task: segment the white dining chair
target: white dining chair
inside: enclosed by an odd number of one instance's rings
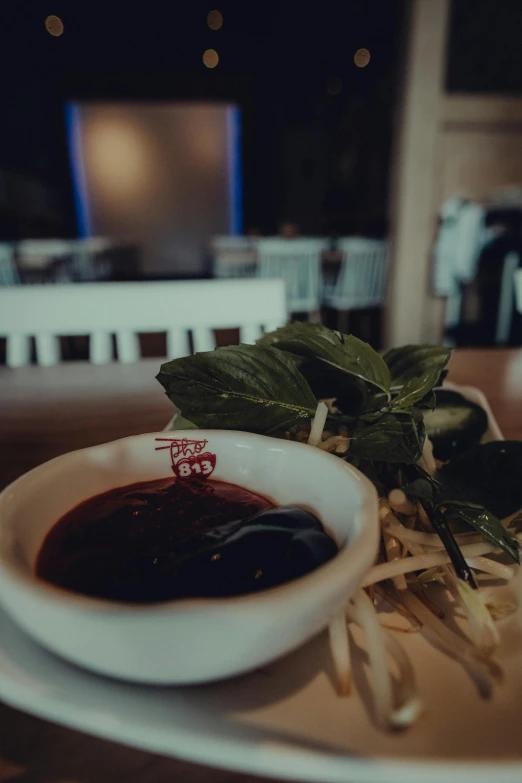
[[[515,285],[516,307],[519,314],[522,314],[522,267],[516,270],[514,275]]]
[[[210,248],[212,260],[212,272],[214,279],[254,277],[256,273],[257,258],[256,245],[256,239],[243,236],[215,236],[210,243]]]
[[[14,258],[14,249],[12,243],[0,243],[0,286],[12,286],[20,283],[20,278]]]
[[[321,301],[321,256],[323,251],[328,248],[328,239],[304,238],[263,238],[258,240],[257,247],[258,262],[257,267],[257,274],[260,279],[282,278],[285,282],[288,306],[290,313],[314,313],[320,309]]]
[[[71,239],[28,239],[17,242],[16,247],[16,252],[19,264],[22,268],[41,269],[47,267],[51,260],[59,258],[67,257],[73,254],[75,249],[77,240]]]
[[[37,285],[57,282],[61,283],[72,282],[72,276],[67,262],[72,260],[76,252],[76,246],[77,240],[71,239],[30,239],[19,241],[16,245],[16,260],[22,275],[22,281],[26,284]],[[59,262],[59,273],[57,277],[55,265]]]
[[[384,301],[387,275],[388,257],[387,243],[385,241],[354,237],[341,239],[338,246],[342,256],[340,268],[336,279],[323,281],[323,302],[328,306],[340,311],[346,311],[379,306]]]
[[[92,282],[106,279],[111,274],[111,265],[108,259],[103,260],[103,256],[107,251],[116,246],[114,241],[106,237],[87,237],[76,240],[75,245],[75,251],[70,263],[72,277],[73,281],[86,282]]]
[[[520,256],[518,252],[511,250],[504,257],[500,282],[499,302],[495,335],[495,343],[498,345],[506,345],[509,339],[512,324],[516,293],[515,286],[515,274],[520,265]]]
[[[32,239],[19,241],[16,246],[16,254],[18,265],[26,277],[25,281],[32,284],[47,283],[88,282],[103,279],[103,272],[98,261],[99,256],[114,244],[110,239],[103,237],[90,237],[74,239]],[[107,273],[110,271],[109,265],[105,264]]]
[[[191,339],[194,352],[214,350],[215,344],[214,329],[239,328],[241,342],[252,343],[266,331],[271,331],[287,322],[287,313],[284,283],[278,280],[176,281],[113,283],[91,283],[60,285],[22,286],[0,289],[0,335],[7,338],[6,362],[11,368],[26,365],[30,360],[30,337],[35,338],[37,364],[50,367],[61,361],[59,336],[90,336],[90,361],[94,364],[103,364],[112,361],[112,336],[115,334],[118,360],[125,363],[133,363],[140,359],[139,333],[167,332],[167,358],[177,358],[190,354]]]

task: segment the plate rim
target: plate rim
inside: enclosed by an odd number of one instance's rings
[[[458,774],[460,783],[490,783],[493,774],[497,783],[520,783],[522,760],[500,759],[493,761],[476,761],[465,759],[447,761],[431,756],[418,760],[410,757],[382,758],[353,756],[295,748],[289,743],[268,742],[260,750],[242,738],[220,738],[213,741],[205,735],[205,742],[200,742],[193,732],[176,726],[174,731],[168,726],[165,733],[158,733],[156,726],[149,734],[145,722],[138,733],[121,730],[125,724],[99,721],[91,723],[83,718],[81,706],[68,706],[60,699],[47,696],[36,704],[30,687],[19,685],[13,701],[9,697],[9,686],[0,671],[0,692],[3,701],[11,706],[68,728],[127,746],[241,774],[251,774],[288,780],[300,780],[312,783],[375,783],[377,775],[379,783],[418,783],[420,774],[424,783],[442,783]],[[54,659],[68,667],[68,663],[50,653]],[[233,766],[229,761],[235,756]],[[20,699],[20,691],[25,693]]]

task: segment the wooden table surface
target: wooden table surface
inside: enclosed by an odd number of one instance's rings
[[[162,360],[148,359],[134,365],[111,365],[95,367],[81,363],[68,363],[55,368],[30,367],[17,370],[0,369],[0,488],[41,462],[68,451],[135,434],[162,430],[172,414],[172,407],[155,378]],[[112,783],[122,780],[126,783],[161,783],[168,780],[183,783],[254,783],[258,778],[213,769],[132,749],[85,735],[23,714],[0,703],[0,781],[20,779],[20,783]],[[477,386],[486,393],[501,430],[508,439],[522,439],[522,350],[474,350],[456,350],[450,362],[450,379],[457,383]]]

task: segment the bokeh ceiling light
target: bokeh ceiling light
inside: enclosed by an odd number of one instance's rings
[[[203,62],[206,67],[211,69],[216,67],[219,62],[219,56],[217,52],[213,49],[207,49],[203,55]]]
[[[56,15],[48,15],[45,20],[45,27],[48,33],[54,37],[58,37],[62,35],[64,31],[64,25],[60,17]]]
[[[370,61],[370,53],[368,49],[364,48],[359,48],[355,53],[354,58],[354,62],[357,67],[362,68],[366,67]]]
[[[223,16],[219,10],[214,9],[210,11],[207,15],[207,24],[210,29],[216,31],[222,28],[223,22]]]

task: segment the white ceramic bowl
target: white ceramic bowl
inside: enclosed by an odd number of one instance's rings
[[[80,665],[109,676],[150,683],[196,683],[227,677],[258,667],[295,648],[322,629],[354,591],[375,558],[378,541],[377,499],[373,485],[360,473],[337,458],[311,446],[240,432],[200,431],[145,434],[63,455],[34,469],[14,482],[0,494],[0,602],[16,622],[45,647]],[[157,479],[192,470],[209,471],[215,454],[214,478],[230,482],[267,496],[280,504],[299,504],[315,512],[340,546],[340,552],[332,561],[299,579],[273,589],[237,598],[187,599],[146,606],[112,602],[80,596],[45,583],[34,576],[34,563],[47,532],[63,514],[93,495],[134,482]]]

